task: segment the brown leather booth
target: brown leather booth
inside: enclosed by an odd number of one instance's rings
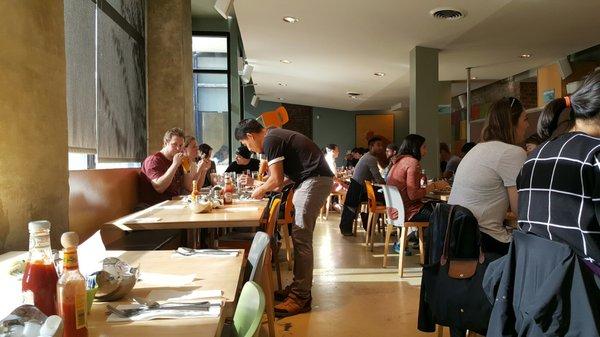
[[[109,249],[157,249],[176,239],[180,232],[152,231],[143,231],[126,233],[116,228],[106,228],[101,225],[107,222],[132,213],[138,202],[139,168],[124,168],[122,169],[102,169],[69,171],[69,178],[70,193],[69,198],[69,229],[78,233],[82,242],[101,229],[102,239]]]

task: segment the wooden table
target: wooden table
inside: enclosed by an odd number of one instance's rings
[[[177,229],[188,229],[191,238],[190,245],[195,249],[199,238],[199,233],[198,229],[203,228],[248,227],[258,227],[264,210],[267,204],[267,200],[245,201],[234,200],[234,203],[230,205],[224,205],[207,213],[194,214],[183,200],[169,200],[155,205],[143,210],[106,223],[105,226],[115,226],[125,231],[142,230]]]
[[[185,290],[214,290],[219,289],[223,291],[226,303],[219,318],[196,318],[160,320],[122,323],[107,323],[106,302],[95,302],[88,317],[88,328],[90,337],[151,336],[183,336],[206,337],[220,336],[224,318],[231,317],[234,310],[234,301],[242,276],[243,251],[236,257],[209,256],[173,258],[173,251],[108,251],[108,256],[115,256],[135,266],[139,265],[142,273],[147,272],[176,275],[196,274],[196,279],[187,287],[173,287],[168,284],[145,284],[141,280],[125,299],[110,304],[116,305],[133,303],[131,296],[146,297],[151,290],[158,289]],[[4,285],[0,290],[3,298],[12,298],[19,297],[20,292],[14,292],[14,286],[20,288],[20,282],[13,277],[8,276],[8,269],[15,260],[26,258],[27,252],[10,252],[0,256],[0,285]],[[12,286],[3,287],[8,284]]]
[[[449,200],[450,192],[446,193],[428,193],[426,194],[426,198],[435,200],[443,202],[447,202]]]

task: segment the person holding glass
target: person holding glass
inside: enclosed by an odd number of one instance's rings
[[[203,180],[209,168],[210,163],[203,163],[192,170],[190,165],[184,168],[184,162],[187,158],[189,165],[192,161],[184,152],[184,133],[182,129],[178,128],[172,128],[166,132],[163,138],[163,148],[158,152],[149,156],[143,161],[140,172],[140,179],[139,198],[141,203],[138,208],[150,206],[166,200],[169,200],[180,194],[183,188],[189,191],[192,191],[192,181],[198,177]],[[195,139],[188,144],[191,149],[191,155],[194,155],[193,147],[197,150]]]

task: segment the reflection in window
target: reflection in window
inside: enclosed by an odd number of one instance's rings
[[[193,60],[193,87],[194,109],[196,128],[196,137],[199,143],[206,143],[213,148],[212,158],[217,162],[217,171],[224,171],[229,164],[230,157],[229,140],[229,98],[228,75],[228,56],[227,52],[228,36],[194,36],[192,40]]]

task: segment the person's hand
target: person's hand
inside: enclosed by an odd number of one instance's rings
[[[244,186],[253,186],[254,184],[254,180],[252,177],[245,174],[241,174],[243,175],[238,176],[238,183],[239,183]]]
[[[212,165],[210,160],[206,158],[203,158],[199,163],[198,171],[208,171],[211,167]]]
[[[184,155],[183,153],[178,153],[174,155],[173,160],[173,165],[175,165],[177,167],[181,166]]]
[[[399,213],[397,209],[392,207],[387,207],[386,209],[388,218],[392,220],[397,220],[398,218]]]
[[[265,192],[260,188],[256,188],[252,193],[251,198],[253,199],[257,199],[259,200],[264,198],[265,194]]]

